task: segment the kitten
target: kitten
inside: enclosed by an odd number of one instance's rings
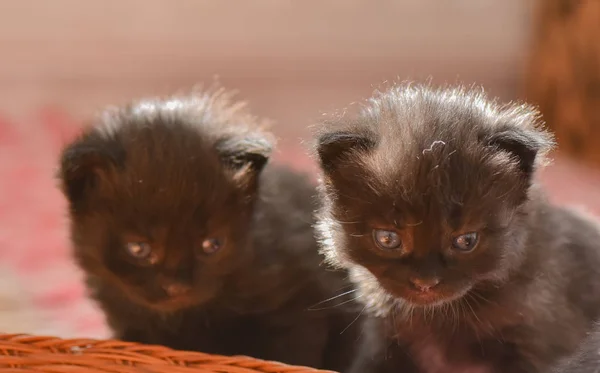
[[[499,105],[486,99],[483,93],[459,88],[401,85],[375,96],[357,118],[328,121],[319,126],[316,149],[323,173],[321,187],[324,206],[319,214],[318,229],[323,251],[332,263],[349,270],[353,280],[359,288],[358,297],[372,316],[364,354],[356,362],[355,372],[453,372],[540,372],[576,349],[600,312],[600,230],[595,220],[571,210],[550,204],[534,180],[536,170],[553,144],[553,137],[539,126],[538,114],[526,105]]]
[[[273,146],[272,136],[240,104],[232,103],[228,94],[208,92],[189,97],[141,100],[124,108],[107,110],[98,122],[65,148],[62,154],[59,176],[69,207],[72,240],[76,261],[85,272],[92,297],[99,302],[116,337],[128,341],[165,345],[174,348],[226,355],[240,354],[292,364],[333,369],[343,369],[339,356],[351,354],[352,330],[340,335],[356,316],[351,305],[336,307],[335,302],[319,312],[311,310],[311,306],[340,292],[347,285],[344,272],[322,268],[312,227],[315,188],[305,176],[281,167],[267,165]]]

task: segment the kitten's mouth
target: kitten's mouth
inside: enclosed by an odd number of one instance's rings
[[[151,307],[161,311],[176,311],[174,310],[189,308],[201,305],[208,302],[214,298],[214,294],[210,292],[192,292],[187,294],[167,296],[150,300],[147,300]]]
[[[416,306],[435,306],[445,304],[463,297],[468,292],[469,288],[465,288],[458,291],[447,291],[433,290],[423,291],[407,290],[402,296],[406,301]]]
[[[218,287],[204,287],[201,289],[189,289],[184,292],[169,295],[164,293],[160,295],[154,294],[150,295],[150,297],[145,299],[145,302],[154,309],[159,311],[168,312],[201,306],[214,300],[218,293]]]
[[[443,304],[448,301],[453,300],[449,297],[447,295],[432,291],[421,292],[417,291],[411,291],[403,296],[406,300],[413,304],[422,306]]]
[[[165,298],[157,301],[152,302],[152,306],[157,309],[168,311],[191,307],[200,304],[205,300],[200,298],[192,296],[186,295],[188,296],[178,296]]]
[[[180,304],[191,303],[195,303],[198,301],[194,298],[196,297],[188,296],[173,296],[165,299],[160,302],[162,304]]]
[[[396,298],[400,298],[409,304],[415,306],[437,306],[449,303],[461,298],[471,290],[471,284],[464,284],[461,286],[449,286],[445,284],[440,284],[429,289],[423,290],[416,289],[413,287],[400,284],[396,281],[387,281],[383,279],[378,282],[389,294]]]

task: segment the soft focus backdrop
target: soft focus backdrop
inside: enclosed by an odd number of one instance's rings
[[[63,201],[53,178],[58,153],[86,119],[107,104],[122,104],[133,98],[185,91],[200,83],[211,84],[217,75],[223,87],[239,90],[239,98],[247,100],[255,113],[272,119],[281,141],[277,158],[309,171],[314,169],[299,140],[309,138],[307,126],[317,121],[322,114],[364,99],[387,81],[432,79],[435,83],[458,82],[482,84],[491,95],[507,100],[522,98],[536,11],[532,0],[398,0],[394,1],[322,0],[293,1],[109,0],[100,1],[60,0],[1,0],[0,5],[0,331],[90,337],[108,336],[101,316],[85,296],[79,273],[70,260]],[[557,202],[583,205],[600,213],[600,176],[597,170],[558,154],[555,163],[541,175]]]

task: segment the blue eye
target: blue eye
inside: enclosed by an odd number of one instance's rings
[[[401,240],[397,232],[386,230],[373,230],[373,237],[378,246],[382,249],[387,250],[397,250],[401,248],[402,244]]]
[[[211,239],[207,239],[202,242],[202,249],[204,253],[209,254],[213,254],[218,251],[219,251],[222,246],[222,244],[220,240],[215,238],[209,238]]]
[[[470,232],[456,237],[453,240],[452,245],[456,250],[464,252],[469,252],[473,250],[477,246],[479,239],[478,233],[474,232]]]
[[[126,244],[126,249],[129,255],[137,259],[148,259],[152,252],[152,248],[148,243],[142,242],[131,242]]]

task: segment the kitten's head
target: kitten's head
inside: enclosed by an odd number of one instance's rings
[[[273,146],[271,135],[261,130],[261,125],[240,106],[230,103],[228,95],[206,93],[190,97],[140,101],[124,108],[104,111],[95,125],[85,130],[81,136],[65,148],[62,154],[59,175],[63,192],[68,201],[71,221],[71,233],[78,262],[87,273],[120,290],[139,303],[161,310],[170,310],[204,303],[219,296],[219,291],[226,285],[228,277],[252,255],[249,245],[248,234],[259,174],[267,162]]]
[[[324,123],[319,129],[316,150],[323,173],[320,187],[324,201],[317,228],[324,252],[332,263],[351,269],[364,293],[369,292],[364,302],[398,302],[412,306],[430,306],[442,304],[458,299],[479,285],[502,283],[522,261],[527,227],[524,223],[535,169],[553,143],[552,137],[538,126],[538,114],[525,105],[499,106],[485,98],[483,93],[461,89],[435,89],[425,86],[397,86],[371,99],[366,108],[354,119],[343,118]]]

